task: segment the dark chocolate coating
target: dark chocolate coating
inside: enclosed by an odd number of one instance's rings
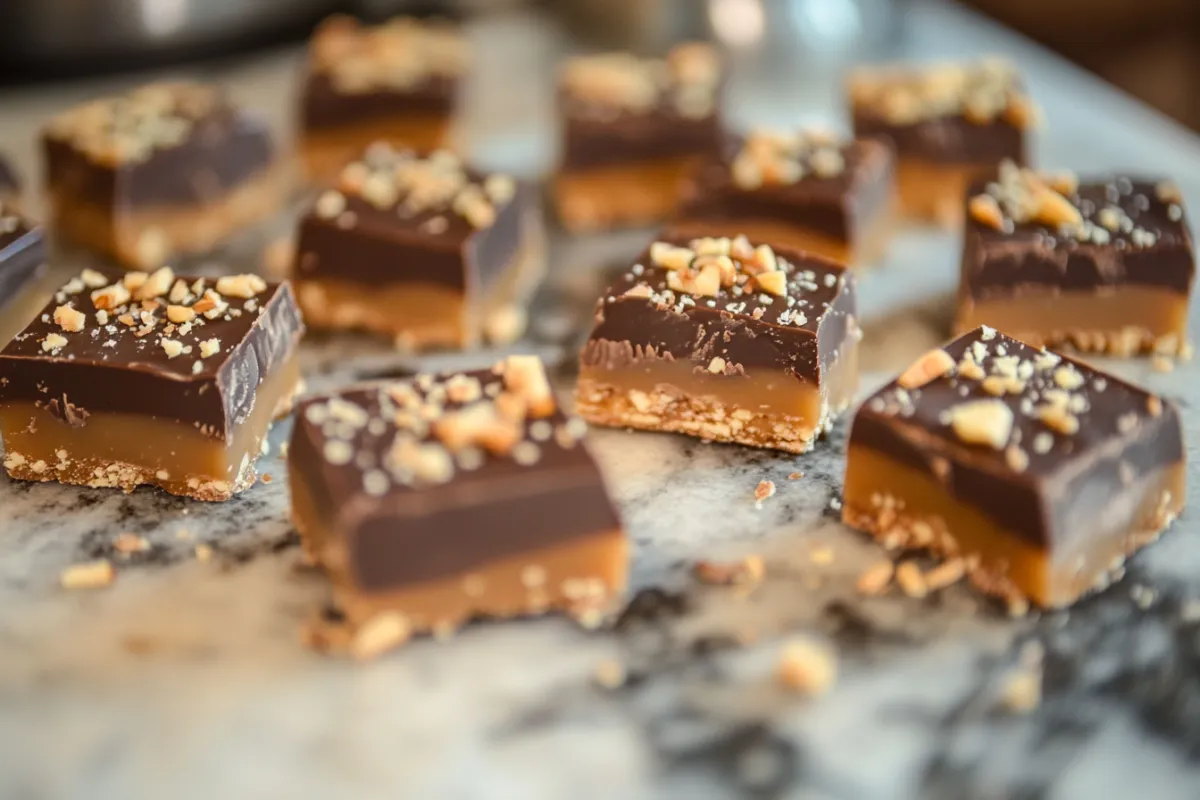
[[[859,138],[878,137],[891,141],[900,162],[908,159],[945,166],[972,165],[985,167],[995,165],[1008,158],[1021,166],[1027,163],[1026,131],[1000,118],[985,124],[974,123],[961,116],[943,116],[906,125],[894,124],[867,110],[855,109],[853,116],[854,135]]]
[[[454,111],[459,83],[458,79],[443,75],[431,74],[419,83],[403,90],[378,89],[370,92],[345,93],[338,91],[329,75],[319,72],[313,72],[307,75],[301,107],[301,125],[304,130],[334,129],[391,118],[410,116],[436,116],[449,117]]]
[[[170,358],[159,342],[164,323],[160,321],[156,332],[140,338],[113,317],[108,321],[118,334],[97,323],[88,292],[52,298],[40,315],[0,352],[0,403],[57,401],[91,412],[115,412],[169,419],[194,425],[208,436],[228,441],[236,427],[253,411],[259,384],[292,356],[304,329],[289,284],[271,284],[254,298],[255,311],[242,310],[240,316],[225,315],[196,326],[187,336],[176,334],[173,338],[193,347],[193,353]],[[54,309],[66,301],[88,316],[85,330],[65,333],[53,320]],[[68,344],[57,356],[43,351],[42,341],[53,332],[67,337]],[[220,339],[221,352],[200,360],[199,342],[212,338]],[[226,297],[231,309],[243,309],[247,301]],[[193,374],[193,365],[199,358],[203,368]],[[106,273],[113,280],[121,273]]]
[[[511,262],[521,245],[525,219],[534,201],[532,188],[520,183],[512,199],[498,208],[494,224],[484,229],[475,229],[462,216],[448,208],[421,211],[410,216],[401,216],[395,208],[380,209],[357,195],[346,194],[346,208],[355,221],[353,227],[341,228],[335,219],[323,219],[312,210],[302,219],[297,250],[297,279],[328,279],[375,286],[409,282],[442,285],[464,290],[468,287],[487,287]],[[438,234],[429,229],[429,220],[439,217],[446,221],[446,229]],[[469,173],[473,183],[482,181],[483,175]]]
[[[221,102],[203,116],[193,119],[194,124],[184,141],[175,147],[155,149],[145,160],[125,162],[117,166],[96,161],[69,141],[48,132],[42,139],[48,187],[72,202],[88,203],[103,208],[140,210],[145,208],[201,205],[217,201],[250,179],[261,176],[272,163],[275,151],[264,119]]]
[[[658,306],[653,299],[623,294],[638,284],[645,284],[658,293],[668,289],[666,268],[652,266],[648,250],[635,262],[645,267],[641,275],[626,272],[604,293],[596,307],[594,327],[580,357],[583,366],[619,367],[643,358],[652,350],[654,357],[688,362],[705,369],[714,357],[725,359],[727,375],[731,369],[749,373],[755,370],[779,371],[800,381],[819,385],[851,329],[856,310],[854,277],[838,263],[787,249],[775,250],[789,277],[788,294],[799,299],[793,308],[788,306],[784,297],[773,297],[770,304],[760,302],[758,292],[735,298],[725,287],[716,298],[696,297],[694,306]],[[803,325],[778,322],[784,311],[801,311],[807,318]],[[817,288],[801,290],[796,285],[799,273],[810,272]],[[745,310],[729,311],[728,305],[745,303]],[[758,307],[765,311],[758,320],[751,314]],[[826,284],[826,276],[833,276],[832,285]]]
[[[7,232],[0,231],[0,305],[9,302],[42,271],[46,263],[48,253],[43,230],[40,225],[35,225],[8,207],[0,199],[0,220],[9,219],[15,220],[16,228]]]
[[[1110,243],[1080,242],[1044,224],[1024,223],[1016,225],[1011,233],[999,231],[968,216],[961,265],[961,292],[977,298],[1002,297],[1027,290],[1036,292],[1082,290],[1131,284],[1167,289],[1188,295],[1196,272],[1191,232],[1180,208],[1178,219],[1170,219],[1170,204],[1158,198],[1154,181],[1124,178],[1084,183],[1070,198],[1088,221],[1095,222],[1098,210],[1111,206],[1119,208],[1140,228],[1156,235],[1156,243],[1148,247],[1135,245],[1128,231],[1110,232]],[[971,196],[984,192],[983,182],[972,187]]]
[[[731,143],[721,160],[710,162],[698,169],[684,190],[682,205],[677,215],[678,223],[712,222],[726,226],[745,221],[770,221],[794,225],[842,242],[852,243],[860,231],[887,209],[893,194],[893,159],[888,145],[882,140],[855,140],[838,148],[845,161],[845,170],[837,176],[822,179],[809,171],[800,181],[785,185],[771,184],[748,190],[738,187],[733,181],[730,166],[741,146],[740,142]]]
[[[533,465],[520,465],[512,457],[488,455],[478,470],[458,470],[448,483],[413,487],[394,483],[385,495],[375,497],[363,491],[364,472],[384,462],[399,430],[389,417],[377,434],[362,426],[350,441],[356,456],[350,463],[335,466],[322,456],[326,435],[306,414],[309,407],[328,398],[311,398],[299,407],[289,450],[290,469],[333,539],[345,544],[353,580],[362,592],[382,592],[419,582],[447,577],[485,566],[491,561],[618,529],[621,523],[606,493],[602,475],[582,442],[566,449],[553,438],[537,443],[542,455]],[[384,383],[348,388],[335,396],[365,410],[374,418],[380,418],[379,392],[389,385]],[[503,380],[489,370],[466,373],[486,386]],[[558,411],[544,420],[556,427],[567,421]],[[461,407],[450,401],[446,409]],[[437,441],[430,433],[425,441]]]
[[[962,442],[941,416],[950,408],[967,401],[995,398],[982,389],[980,381],[944,376],[910,392],[913,412],[906,416],[893,403],[899,385],[894,380],[868,399],[856,414],[850,436],[850,447],[870,448],[942,483],[953,498],[979,510],[1002,528],[1046,550],[1060,547],[1071,533],[1086,535],[1091,519],[1128,490],[1119,477],[1122,461],[1139,477],[1179,463],[1184,457],[1181,422],[1176,406],[1164,400],[1158,417],[1149,412],[1149,392],[1079,362],[1063,357],[1061,364],[1069,364],[1086,380],[1074,393],[1084,395],[1090,407],[1078,416],[1079,430],[1071,435],[1061,434],[1020,409],[1032,392],[1054,387],[1053,369],[1037,373],[1024,393],[1000,398],[1014,413],[1014,431],[1029,462],[1024,472],[1013,471],[1002,450]],[[999,345],[1010,355],[1030,360],[1042,352],[996,332],[990,341],[984,341],[982,329],[975,329],[943,347],[957,363],[972,344],[983,340],[990,352],[981,365],[989,371]],[[1053,444],[1046,453],[1037,453],[1030,445],[1040,432],[1053,435]],[[1118,428],[1118,418],[1132,414],[1137,423],[1124,434]]]

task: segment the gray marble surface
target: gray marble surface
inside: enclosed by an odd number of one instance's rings
[[[326,598],[321,578],[302,568],[286,516],[287,489],[278,449],[290,426],[278,425],[262,471],[275,477],[223,506],[196,504],[147,490],[130,494],[0,481],[0,797],[116,800],[218,798],[697,798],[1194,798],[1200,795],[1200,635],[1193,598],[1200,596],[1196,514],[1189,508],[1167,536],[1133,561],[1125,581],[1069,611],[1011,621],[961,586],[926,600],[856,597],[853,577],[880,554],[866,539],[841,527],[830,509],[843,470],[844,423],[811,455],[792,457],[665,436],[596,430],[591,439],[635,543],[633,604],[613,630],[586,633],[560,618],[473,626],[448,642],[421,641],[368,666],[319,657],[298,644],[299,626]],[[1192,135],[1029,45],[936,3],[908,4],[898,53],[925,57],[1005,52],[1021,60],[1049,114],[1037,152],[1043,164],[1079,169],[1127,168],[1173,174],[1191,199],[1200,197],[1200,144]],[[885,267],[862,278],[868,389],[943,335],[958,249],[953,237],[905,229]],[[480,159],[532,175],[546,166],[549,151],[549,95],[536,80],[559,47],[554,34],[518,15],[476,30],[487,60],[518,39],[525,82],[489,69],[474,90],[467,140]],[[552,282],[539,301],[531,341],[570,386],[570,356],[606,265],[630,253],[645,233],[555,244]],[[814,118],[838,120],[835,69],[781,67],[775,56],[740,58],[735,119],[778,123]],[[494,354],[466,354],[416,364],[365,341],[322,338],[305,346],[313,388],[420,366],[486,363]],[[782,643],[799,633],[826,639],[839,653],[838,683],[828,695],[810,701],[782,691],[771,678]],[[45,114],[112,85],[106,81],[1,96],[0,141],[32,173],[32,130]],[[211,69],[245,99],[286,120],[294,52]],[[98,592],[64,592],[56,583],[64,566],[112,553],[111,539],[124,530],[147,537],[152,549],[119,562],[117,584]],[[695,559],[733,558],[753,551],[767,558],[768,580],[748,597],[690,583],[686,567]],[[1200,368],[1191,365],[1165,375],[1136,360],[1107,366],[1180,401],[1193,444],[1200,428]],[[1011,715],[998,702],[1007,675],[1031,640],[1044,649],[1044,702],[1030,714]],[[598,663],[615,657],[632,679],[619,691],[600,690],[591,680]],[[766,477],[780,490],[758,511],[751,492]],[[254,241],[225,253],[226,263],[253,259]],[[216,551],[208,563],[193,557],[201,542]]]

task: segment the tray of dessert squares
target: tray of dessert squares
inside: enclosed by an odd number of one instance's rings
[[[593,681],[615,693],[668,668],[629,643],[629,631],[692,615],[707,622],[686,653],[791,639],[772,668],[778,691],[809,698],[834,691],[840,630],[923,611],[940,626],[969,606],[994,626],[1061,612],[1121,581],[1129,558],[1167,532],[1186,505],[1184,426],[1177,401],[1096,364],[1135,359],[1165,373],[1191,358],[1186,322],[1195,263],[1184,200],[1172,176],[1038,171],[1029,154],[1040,111],[1014,65],[998,60],[860,67],[845,84],[852,131],[730,129],[722,112],[728,63],[713,45],[683,43],[659,59],[616,54],[568,57],[558,73],[561,160],[546,184],[476,167],[452,148],[456,98],[472,67],[467,44],[455,30],[401,19],[374,29],[336,18],[315,33],[301,92],[297,166],[263,122],[212,84],[155,83],[62,112],[43,128],[46,222],[31,222],[12,179],[0,219],[0,291],[16,298],[46,267],[50,237],[69,251],[70,270],[0,352],[0,420],[6,476],[0,496],[17,535],[1,545],[8,561],[42,569],[4,594],[116,596],[126,584],[174,609],[162,572],[212,561],[229,568],[290,553],[303,587],[285,591],[297,607],[269,614],[271,627],[302,632],[287,658],[402,661],[409,650],[472,648],[471,632],[548,614],[577,621],[580,640],[617,641],[617,655],[597,662]],[[889,327],[866,316],[859,301],[902,227],[962,240],[957,291],[936,299],[936,344],[889,358]],[[237,237],[283,224],[292,236],[265,263],[216,272],[204,256]],[[644,229],[645,241],[625,257],[571,275],[558,262],[577,239]],[[115,601],[102,605],[103,628],[131,652],[156,650],[159,627],[140,634]],[[1014,710],[1030,710],[1041,689],[1037,652],[1003,695]],[[51,556],[37,554],[37,536],[61,537]]]

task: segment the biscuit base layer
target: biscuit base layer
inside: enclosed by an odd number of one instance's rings
[[[54,187],[50,188],[49,199],[55,231],[71,242],[109,257],[128,269],[151,270],[180,255],[205,253],[214,250],[233,234],[272,216],[280,209],[289,190],[290,176],[286,166],[277,165],[244,181],[219,198],[202,204],[127,208],[97,205],[93,200],[74,197]]]
[[[684,181],[698,160],[693,157],[675,157],[648,163],[634,163],[559,172],[553,179],[551,194],[556,213],[563,227],[571,233],[599,232],[615,228],[647,226],[666,220],[675,211]]]
[[[1102,292],[1093,290],[1053,292],[1022,289],[1007,297],[979,300],[968,297],[960,301],[955,327],[959,334],[985,324],[1035,347],[1072,347],[1082,352],[1106,353],[1124,357],[1153,352],[1169,355],[1178,355],[1186,340],[1188,298],[1170,289],[1135,285],[1123,285]]]
[[[825,374],[821,388],[781,373],[763,377],[713,375],[686,362],[661,361],[612,369],[585,365],[581,368],[575,396],[575,411],[591,424],[655,431],[681,433],[703,439],[801,453],[809,451],[816,441],[851,404],[857,387],[857,343],[846,343],[840,360]]]
[[[426,114],[397,116],[330,127],[308,129],[302,133],[301,154],[306,181],[317,184],[335,184],[343,167],[362,156],[366,149],[375,142],[384,142],[396,148],[407,148],[422,152],[450,147],[452,122],[449,116]]]
[[[157,487],[169,493],[205,501],[224,501],[254,484],[257,477],[254,467],[273,419],[288,412],[300,387],[298,357],[294,356],[260,384],[254,407],[247,419],[235,427],[229,442],[204,435],[192,424],[144,415],[113,412],[90,412],[81,426],[73,427],[43,407],[28,403],[9,403],[0,408],[0,421],[6,453],[4,465],[13,479],[122,489],[127,492],[144,485]]]
[[[1067,606],[1089,592],[1105,588],[1120,572],[1127,556],[1157,539],[1182,510],[1185,500],[1184,464],[1175,464],[1142,476],[1102,508],[1049,550],[1027,537],[1003,527],[975,507],[952,496],[939,481],[867,446],[849,445],[843,501],[843,522],[871,534],[891,550],[926,549],[943,558],[963,558],[969,562],[968,577],[980,591],[1011,601],[1027,599],[1046,609]]]
[[[523,307],[544,276],[546,267],[545,236],[540,223],[531,216],[523,227],[521,247],[477,304],[460,289],[439,283],[393,282],[382,281],[371,285],[322,276],[296,277],[297,300],[309,329],[358,330],[389,336],[405,349],[465,348],[477,345],[493,327],[498,318]]]

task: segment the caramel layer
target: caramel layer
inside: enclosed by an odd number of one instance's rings
[[[341,330],[362,330],[392,337],[405,346],[420,349],[443,347],[469,347],[479,343],[492,315],[525,302],[545,273],[545,241],[540,222],[531,220],[523,228],[523,242],[513,260],[497,277],[477,305],[463,292],[442,284],[406,282],[366,284],[323,277],[298,277],[295,281],[298,302],[308,327]]]
[[[816,438],[830,427],[835,418],[851,404],[858,383],[857,341],[846,341],[840,358],[824,376],[820,387],[779,372],[740,376],[714,375],[687,362],[661,361],[613,369],[585,365],[581,369],[576,391],[576,412],[592,424],[688,434],[705,440],[729,442],[801,453],[810,450]]]
[[[667,218],[676,207],[684,180],[697,161],[692,157],[678,157],[649,163],[642,163],[560,172],[553,179],[552,196],[558,218],[567,230],[576,233],[596,232],[617,227],[632,227],[652,224]]]
[[[170,493],[208,501],[222,501],[252,485],[257,476],[253,468],[273,418],[289,409],[300,384],[299,362],[295,355],[259,385],[253,410],[247,419],[235,428],[229,442],[203,435],[194,425],[167,419],[115,412],[91,412],[82,426],[73,427],[43,408],[24,402],[0,406],[0,423],[6,452],[5,465],[11,478],[120,489],[129,492],[141,485],[154,485]]]
[[[845,241],[805,227],[800,222],[792,223],[766,219],[725,221],[686,220],[670,225],[665,236],[679,235],[691,238],[708,237],[734,237],[742,233],[753,242],[764,242],[778,248],[791,248],[829,258],[844,264],[859,267],[868,266],[880,260],[884,254],[895,224],[894,211],[890,208],[865,224],[855,241]]]
[[[1182,462],[1147,475],[1125,489],[1089,520],[1079,520],[1080,531],[1061,532],[1064,544],[1049,552],[1019,533],[1004,528],[976,508],[950,495],[938,481],[870,448],[852,443],[848,450],[842,517],[846,524],[867,531],[891,547],[924,547],[942,556],[978,556],[979,564],[970,577],[982,591],[1008,597],[1013,590],[1043,607],[1067,606],[1088,592],[1106,586],[1113,571],[1132,553],[1156,539],[1184,507],[1185,474]]]
[[[901,214],[907,218],[934,223],[946,228],[957,228],[962,224],[967,190],[971,182],[987,171],[995,169],[995,165],[967,164],[953,165],[937,164],[901,157],[897,162],[896,179]]]
[[[1123,285],[1104,292],[1090,291],[1040,292],[1023,289],[1008,297],[978,301],[968,296],[960,299],[955,327],[960,333],[985,324],[1031,345],[1053,347],[1071,345],[1084,352],[1104,352],[1122,356],[1165,349],[1173,353],[1170,342],[1182,343],[1186,336],[1188,298],[1168,289],[1136,285]]]
[[[234,232],[270,217],[279,209],[287,193],[290,181],[285,166],[276,166],[246,181],[213,202],[198,205],[137,209],[103,206],[66,195],[52,188],[49,193],[55,230],[70,240],[91,250],[110,256],[123,266],[134,269],[152,269],[162,265],[173,256],[212,251]]]
[[[383,611],[398,611],[406,617],[415,631],[454,629],[477,615],[501,618],[537,614],[557,609],[579,614],[607,608],[626,589],[629,557],[627,540],[621,529],[600,531],[579,539],[512,555],[483,564],[473,564],[452,576],[397,587],[387,593],[360,593],[346,565],[349,561],[342,542],[315,513],[314,507],[295,471],[289,466],[293,520],[310,555],[330,572],[338,607],[352,623],[362,622]],[[463,553],[464,561],[469,562],[469,554]]]
[[[334,183],[344,165],[360,157],[370,144],[381,141],[399,148],[408,148],[420,151],[429,151],[450,146],[452,121],[449,117],[434,114],[418,115],[408,114],[363,122],[351,123],[331,128],[308,129],[302,133],[302,156],[307,181],[314,183]]]

